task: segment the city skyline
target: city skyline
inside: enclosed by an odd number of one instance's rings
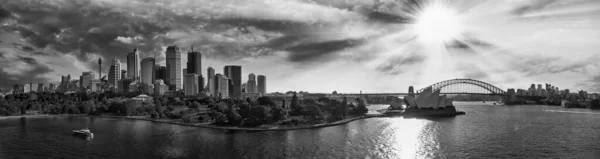
[[[291,90],[314,92],[404,92],[409,85],[419,88],[447,79],[466,77],[489,82],[502,88],[525,88],[532,83],[550,83],[565,89],[600,92],[599,46],[595,44],[600,42],[597,31],[598,21],[599,2],[590,1],[565,2],[532,0],[528,1],[479,2],[457,1],[448,7],[460,12],[465,32],[459,41],[450,41],[438,49],[429,43],[417,40],[411,40],[412,34],[410,14],[402,12],[406,8],[404,3],[363,1],[350,2],[338,1],[319,1],[312,3],[297,1],[260,2],[240,2],[248,5],[253,11],[239,9],[240,13],[220,12],[230,1],[207,2],[201,11],[181,12],[189,7],[199,7],[204,1],[185,3],[176,0],[171,5],[157,5],[151,1],[145,2],[93,1],[59,2],[35,2],[7,1],[0,9],[0,34],[1,88],[11,88],[14,84],[41,83],[60,83],[60,76],[71,74],[73,80],[83,72],[92,71],[95,75],[99,75],[97,63],[98,57],[109,61],[116,56],[121,62],[121,70],[127,68],[126,53],[139,46],[140,60],[158,53],[157,64],[164,66],[166,46],[178,45],[185,54],[193,45],[206,57],[202,62],[202,68],[212,67],[219,69],[227,65],[243,65],[241,82],[247,81],[248,73],[258,73],[268,77],[268,92],[283,92]],[[110,10],[114,8],[129,8],[122,11],[111,11],[109,18],[123,17],[124,21],[112,21],[106,18],[98,20],[80,14],[87,11],[79,8],[93,8],[99,10]],[[74,16],[75,24],[53,12]],[[109,75],[110,64],[103,64],[102,75]],[[180,64],[185,65],[188,56],[182,55]],[[293,12],[298,10],[311,10],[294,16]],[[216,20],[206,20],[204,16],[218,16]],[[112,23],[122,23],[133,28],[122,27]],[[278,5],[288,6],[287,10],[277,9]],[[148,11],[148,8],[161,10],[157,12]],[[265,8],[263,12],[258,12],[255,8]],[[131,19],[142,23],[131,23]],[[444,62],[444,67],[439,66],[440,62]]]

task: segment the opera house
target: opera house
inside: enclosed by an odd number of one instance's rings
[[[464,112],[457,111],[453,105],[453,99],[449,98],[445,95],[440,95],[440,90],[433,91],[432,87],[428,87],[417,96],[411,95],[406,96],[399,100],[392,103],[390,107],[385,114],[398,114],[410,116],[452,116],[464,114]]]

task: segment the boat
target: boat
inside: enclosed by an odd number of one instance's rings
[[[84,137],[89,138],[93,138],[94,134],[87,128],[83,129],[77,130],[73,130],[73,135],[76,136]]]

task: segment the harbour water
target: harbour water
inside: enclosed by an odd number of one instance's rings
[[[427,119],[395,117],[391,118],[372,118],[355,121],[342,125],[317,129],[286,131],[260,132],[234,132],[140,121],[91,117],[41,117],[0,119],[0,158],[5,159],[28,158],[600,158],[600,111],[581,109],[567,109],[558,107],[534,105],[518,106],[495,106],[488,102],[454,102],[458,110],[466,112],[466,115],[447,118],[435,118]],[[94,134],[94,140],[85,140],[71,136],[71,130],[88,127]],[[369,108],[373,110],[385,107],[376,105]]]

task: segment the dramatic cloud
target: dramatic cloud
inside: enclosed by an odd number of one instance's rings
[[[597,63],[599,59],[600,23],[594,19],[600,18],[600,3],[592,0],[568,1],[544,0],[474,1],[463,0],[448,2],[448,7],[458,12],[463,26],[461,34],[439,46],[423,42],[415,25],[417,15],[428,9],[428,4],[414,0],[275,0],[55,0],[51,1],[41,0],[20,1],[14,0],[0,0],[0,57],[3,67],[0,73],[0,87],[8,87],[29,80],[41,82],[56,82],[62,74],[78,75],[83,71],[98,71],[97,59],[102,58],[105,62],[103,74],[108,70],[106,63],[115,57],[125,62],[125,54],[139,47],[142,58],[156,55],[159,64],[165,64],[165,48],[170,45],[178,45],[185,53],[192,47],[201,51],[205,58],[203,67],[213,66],[218,70],[223,64],[244,64],[244,73],[267,74],[273,83],[269,85],[269,91],[285,91],[293,85],[304,90],[330,92],[334,89],[343,92],[335,83],[351,84],[347,91],[363,90],[368,91],[385,91],[404,90],[409,85],[420,87],[452,77],[467,77],[495,83],[502,87],[526,87],[526,83],[543,81],[549,78],[561,79],[568,74],[572,80],[555,80],[560,87],[581,87],[594,86],[589,80],[600,68]],[[352,82],[339,81],[316,87],[302,81],[311,80],[316,74],[325,79],[336,79],[342,75]],[[369,77],[358,77],[349,73],[354,71],[369,72]],[[383,81],[373,85],[373,80],[394,82],[393,87]],[[335,70],[341,67],[354,69],[343,72]],[[576,84],[583,80],[588,85]],[[183,62],[187,62],[187,57],[183,55]]]

